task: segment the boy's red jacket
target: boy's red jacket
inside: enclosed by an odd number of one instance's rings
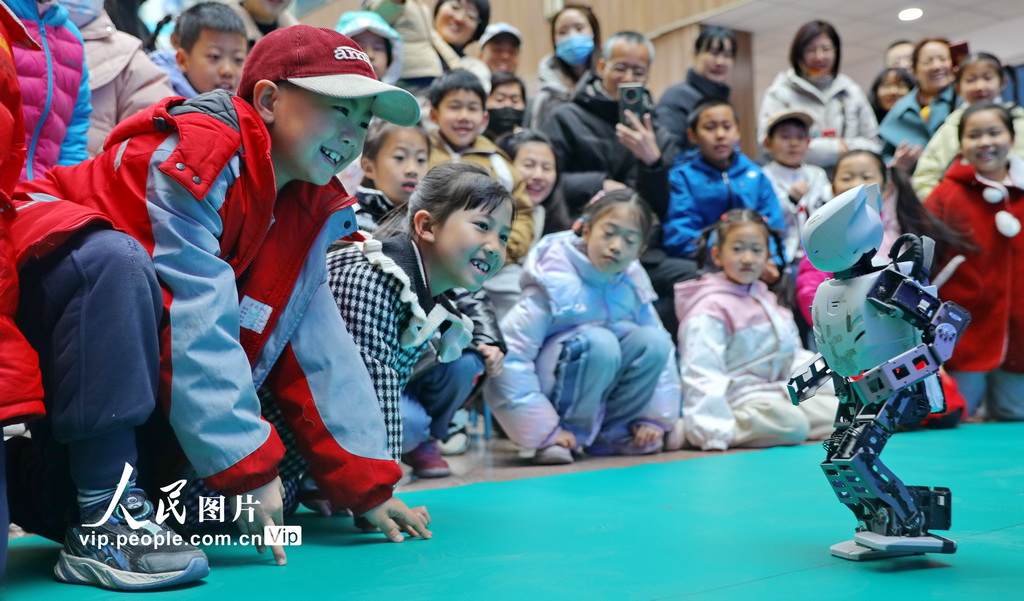
[[[19,298],[17,272],[15,267],[14,250],[8,229],[16,214],[8,196],[17,182],[27,154],[24,131],[20,88],[13,57],[14,44],[38,48],[21,23],[4,4],[0,3],[0,426],[41,416],[44,412],[43,395],[37,356],[14,323]]]
[[[337,182],[321,187],[294,181],[277,193],[270,153],[270,136],[260,117],[246,101],[218,92],[187,100],[172,97],[122,122],[107,140],[104,153],[77,166],[53,169],[45,179],[19,184],[15,200],[19,215],[14,231],[19,263],[47,253],[88,221],[103,220],[135,237],[151,252],[164,292],[166,312],[161,331],[161,402],[185,454],[209,487],[232,495],[251,490],[274,479],[284,448],[274,428],[262,418],[256,389],[265,383],[272,389],[319,486],[335,506],[363,512],[388,499],[402,472],[387,452],[384,423],[371,381],[326,285],[326,248],[331,242],[355,231],[354,201]]]

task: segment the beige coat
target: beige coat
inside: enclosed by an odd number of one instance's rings
[[[403,37],[403,67],[401,78],[405,80],[416,78],[438,78],[444,74],[443,64],[449,71],[461,68],[468,70],[480,79],[486,92],[490,92],[490,71],[481,60],[470,57],[462,57],[435,31],[432,6],[421,0],[407,0],[402,4],[386,0],[361,0],[364,9],[376,12]]]
[[[119,122],[156,102],[174,94],[167,74],[153,63],[142,50],[142,42],[133,36],[116,30],[107,13],[103,12],[100,16],[82,28],[93,110],[88,134],[87,151],[91,158],[100,153],[106,137]]]
[[[242,5],[241,0],[217,0],[231,7],[234,11],[242,20],[245,26],[246,32],[246,36],[251,46],[261,39],[263,35],[252,16]],[[292,14],[289,10],[285,10],[280,15],[278,19],[278,29],[298,24],[300,23]]]
[[[525,182],[506,155],[488,139],[479,135],[473,145],[460,153],[451,148],[441,137],[437,131],[430,133],[430,146],[429,167],[451,162],[469,162],[485,168],[510,191],[516,202],[516,216],[508,243],[506,264],[516,262],[527,254],[534,238],[533,206],[526,193]]]

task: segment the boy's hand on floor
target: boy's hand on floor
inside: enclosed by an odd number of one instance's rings
[[[265,526],[284,525],[283,506],[284,486],[279,476],[275,479],[263,486],[242,495],[231,497],[233,515],[238,512],[237,505],[240,497],[245,503],[236,523],[243,535],[258,535],[262,541]],[[272,553],[277,565],[281,566],[286,565],[287,561],[283,546],[271,546]],[[266,552],[266,545],[262,544],[257,546],[257,552],[261,554]],[[253,507],[253,519],[248,521],[248,507]]]
[[[425,506],[410,508],[398,498],[393,497],[370,510],[363,515],[370,523],[376,526],[393,542],[402,542],[404,539],[402,531],[411,536],[420,536],[425,539],[431,539],[432,533],[428,528],[430,521],[429,514]]]

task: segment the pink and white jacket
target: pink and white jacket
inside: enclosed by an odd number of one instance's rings
[[[812,355],[800,345],[798,332],[791,311],[778,305],[776,298],[760,280],[748,286],[734,283],[721,272],[706,274],[699,279],[675,284],[675,306],[680,325],[678,338],[683,398],[683,417],[688,441],[705,450],[722,450],[731,446],[735,425],[732,409],[746,401],[749,395],[776,391],[782,399],[787,397],[786,387],[793,369]]]
[[[74,165],[88,158],[86,147],[91,111],[89,84],[82,37],[78,29],[68,18],[68,9],[54,2],[40,4],[33,0],[5,0],[5,2],[24,23],[30,35],[42,48],[43,52],[27,51],[16,46],[14,50],[16,67],[21,87],[28,155],[20,181],[41,177],[55,165]]]

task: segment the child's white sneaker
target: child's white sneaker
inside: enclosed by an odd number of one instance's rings
[[[533,463],[540,465],[551,465],[572,464],[574,460],[571,450],[565,447],[558,445],[552,445],[537,450],[533,458]]]

